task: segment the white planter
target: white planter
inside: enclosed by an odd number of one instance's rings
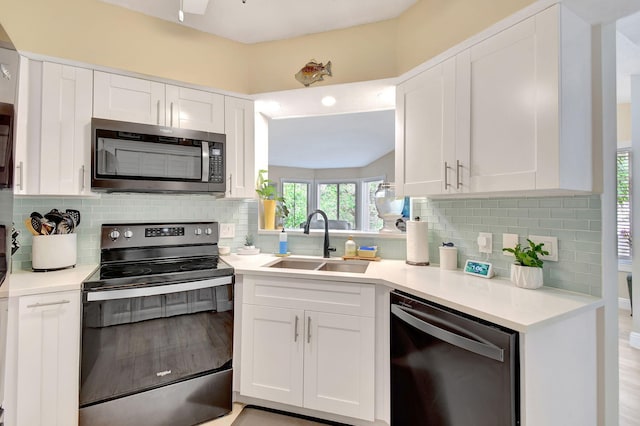
[[[514,264],[511,267],[511,281],[518,287],[530,289],[536,289],[543,286],[543,269],[536,267],[530,267]]]

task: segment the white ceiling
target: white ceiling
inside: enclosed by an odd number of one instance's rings
[[[208,2],[201,0],[101,0],[108,3],[123,7],[168,21],[178,23],[178,12],[182,1],[185,10],[183,25],[239,42],[252,43],[283,39],[381,21],[397,17],[418,0],[244,0],[210,0]],[[207,5],[203,15],[188,13],[192,4],[198,9],[201,4]]]

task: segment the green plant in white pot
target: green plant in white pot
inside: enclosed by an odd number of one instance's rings
[[[543,249],[544,243],[537,244],[527,238],[528,246],[522,248],[520,243],[513,248],[503,248],[503,251],[511,253],[515,256],[515,263],[511,265],[511,281],[519,287],[530,289],[535,289],[543,286],[543,261],[538,257],[550,254],[549,252]]]

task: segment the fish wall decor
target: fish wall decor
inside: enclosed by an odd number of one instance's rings
[[[328,61],[325,66],[323,63],[318,63],[314,60],[311,60],[295,74],[295,78],[306,87],[318,81],[323,81],[325,75],[332,76],[331,67],[331,61]]]

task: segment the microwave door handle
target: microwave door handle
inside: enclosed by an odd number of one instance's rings
[[[202,143],[202,174],[201,178],[202,182],[208,182],[209,180],[210,157],[209,156],[209,143],[204,141]]]
[[[500,362],[504,362],[504,350],[496,346],[489,342],[484,342],[473,340],[461,335],[449,331],[436,326],[428,322],[422,320],[409,313],[399,305],[393,304],[391,307],[391,314],[395,316],[404,322],[424,333],[430,335],[457,347]],[[420,313],[427,316],[431,315]]]

